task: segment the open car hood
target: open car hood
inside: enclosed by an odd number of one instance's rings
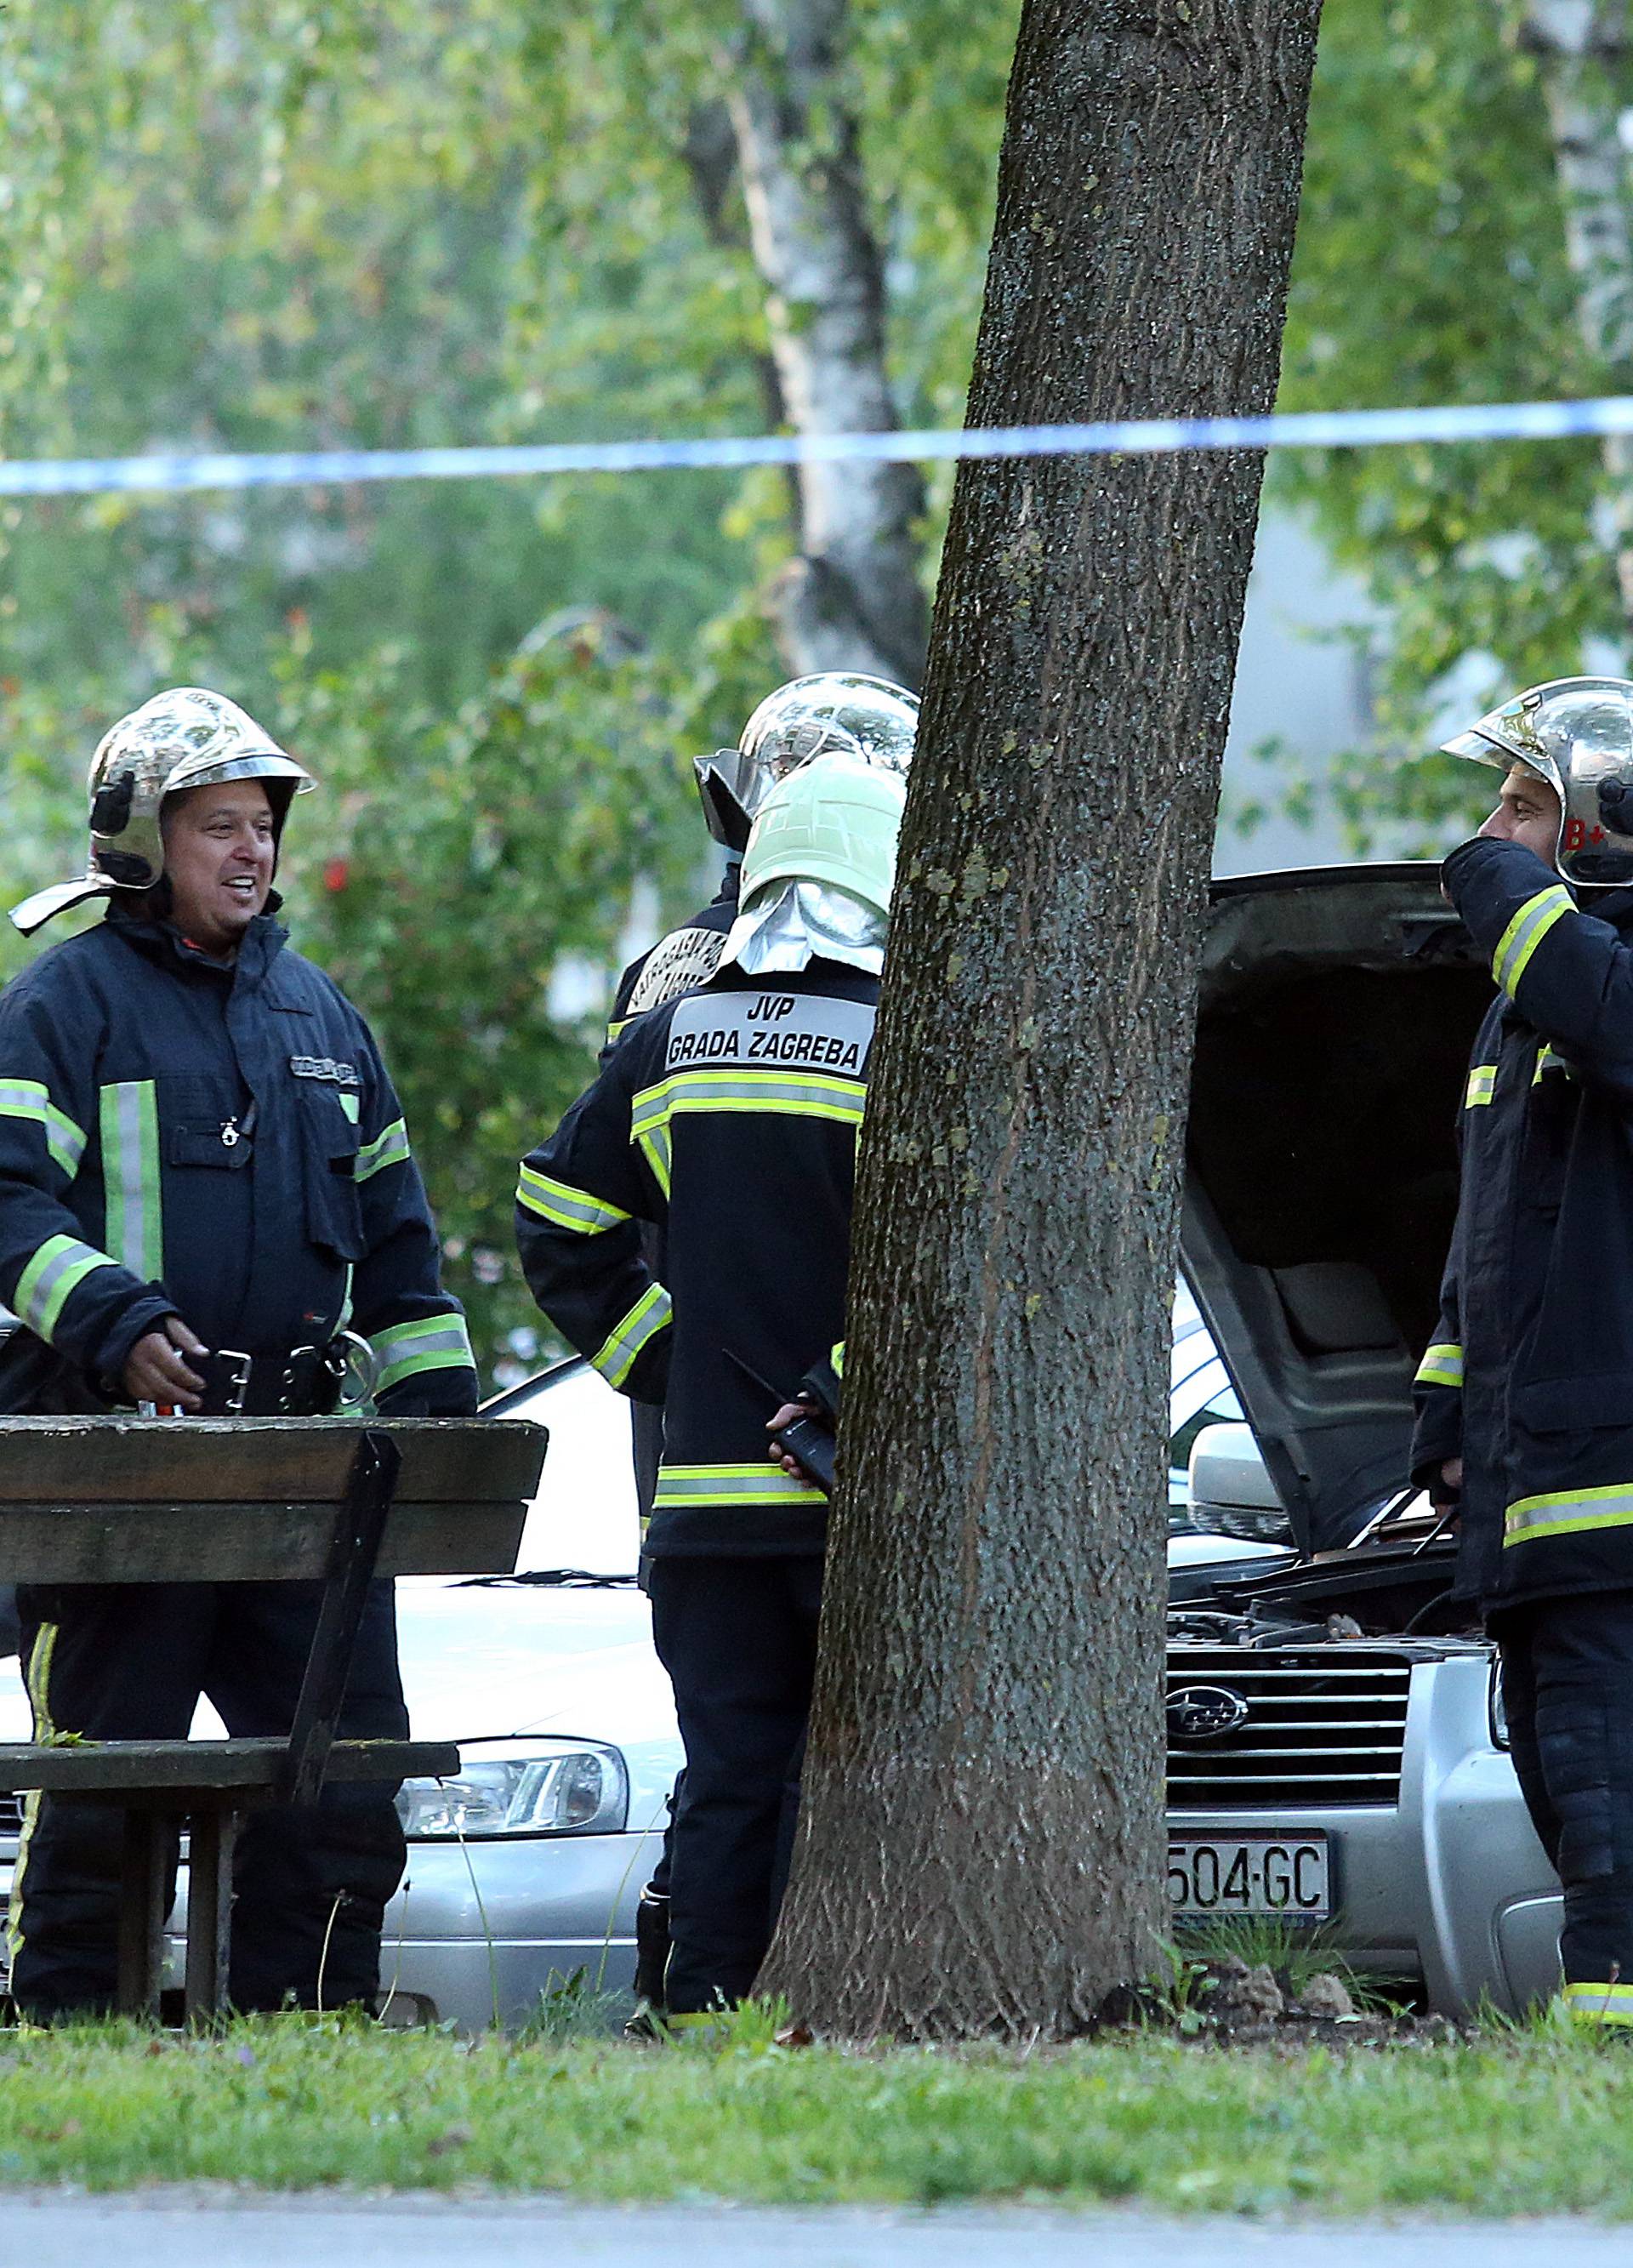
[[[1201,975],[1197,1042],[1188,1122],[1183,1264],[1304,1552],[1340,1549],[1407,1479],[1413,1371],[1438,1320],[1439,1283],[1458,1193],[1455,1124],[1473,1037],[1493,992],[1489,969],[1439,894],[1437,865],[1397,864],[1289,872],[1215,882]]]

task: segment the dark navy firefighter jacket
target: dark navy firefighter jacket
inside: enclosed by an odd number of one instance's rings
[[[0,1295],[26,1326],[112,1396],[135,1342],[175,1313],[209,1345],[277,1358],[351,1328],[371,1339],[380,1366],[376,1398],[386,1415],[459,1415],[475,1410],[477,1384],[462,1313],[440,1286],[436,1235],[396,1097],[365,1023],[322,971],[285,946],[286,932],[267,913],[252,923],[230,968],[210,961],[168,925],[117,908],[99,925],[48,950],[0,993]]]
[[[516,1223],[523,1266],[539,1306],[613,1385],[639,1401],[664,1403],[665,1443],[646,1547],[652,1557],[815,1554],[826,1543],[826,1500],[819,1490],[782,1472],[768,1453],[769,1397],[732,1360],[739,1357],[783,1396],[842,1338],[855,1164],[877,995],[876,979],[820,961],[798,974],[749,977],[732,966],[702,988],[639,1017],[604,1057],[600,1074],[552,1137],[522,1163]],[[657,1279],[643,1254],[642,1222],[664,1231],[664,1281]]]
[[[1581,904],[1535,854],[1514,843],[1475,839],[1453,851],[1443,869],[1447,891],[1502,987],[1475,1043],[1460,1119],[1461,1186],[1438,1329],[1418,1371],[1413,1478],[1427,1482],[1446,1458],[1465,1459],[1458,1588],[1490,1610],[1534,1598],[1633,1587],[1633,889],[1591,892]]]

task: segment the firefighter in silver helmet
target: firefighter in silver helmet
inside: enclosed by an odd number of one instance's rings
[[[11,910],[11,919],[22,934],[31,934],[57,914],[97,895],[147,890],[159,884],[166,864],[160,818],[166,798],[208,784],[253,779],[261,781],[278,838],[293,795],[310,792],[317,783],[246,712],[224,696],[191,687],[162,691],[109,728],[94,752],[88,779],[90,847],[86,874],[35,893]]]
[[[1577,676],[1524,690],[1445,745],[1504,774],[1497,809],[1445,862],[1443,885],[1500,987],[1475,1042],[1460,1122],[1460,1191],[1438,1326],[1418,1371],[1412,1474],[1438,1504],[1460,1514],[1458,1588],[1481,1606],[1498,1648],[1512,1755],[1533,1822],[1563,1881],[1564,2003],[1588,2024],[1633,2025],[1633,682]]]
[[[626,968],[616,990],[608,1036],[614,1039],[629,1020],[708,980],[719,963],[724,940],[736,917],[741,858],[754,817],[774,785],[820,754],[842,751],[886,771],[905,776],[911,762],[920,704],[915,694],[886,680],[858,674],[828,672],[803,675],[779,687],[755,707],[735,747],[694,758],[694,770],[709,831],[728,854],[725,872],[716,900]]]
[[[911,763],[919,711],[917,696],[887,681],[862,674],[828,672],[805,674],[777,688],[754,708],[735,747],[692,760],[709,833],[728,855],[725,873],[715,900],[625,969],[617,987],[608,1033],[609,1045],[636,1018],[710,981],[718,968],[739,909],[740,864],[755,816],[776,785],[820,754],[840,750],[893,775],[905,776]],[[664,1858],[643,1893],[637,1913],[637,1992],[644,2001],[661,2007],[663,1973],[668,1948],[666,1921],[670,1843],[666,1836]],[[631,1413],[638,1502],[644,1521],[651,1513],[663,1443],[663,1411],[656,1405],[636,1403]],[[648,1256],[660,1281],[664,1273],[661,1248],[656,1229],[648,1232]]]
[[[674,1829],[670,1949],[656,1992],[676,2013],[699,2012],[749,1992],[775,1921],[810,1690],[827,1526],[824,1489],[769,1460],[765,1426],[779,1394],[791,1392],[842,1337],[853,1179],[905,794],[900,776],[835,748],[777,781],[759,808],[744,858],[742,909],[711,982],[637,1020],[604,1057],[598,1080],[520,1168],[518,1245],[531,1291],[555,1324],[621,1392],[664,1407],[664,1450],[648,1543],[655,1644],[673,1682],[687,1775]],[[668,1231],[661,1278],[644,1260],[638,1223]]]
[[[146,1404],[251,1417],[333,1410],[355,1333],[372,1341],[375,1402],[386,1417],[453,1417],[474,1412],[477,1381],[461,1311],[439,1284],[438,1240],[395,1094],[367,1025],[326,975],[288,946],[272,885],[284,818],[310,775],[243,711],[214,692],[185,687],[162,692],[113,727],[92,763],[88,872],[18,906],[11,917],[27,932],[73,904],[106,896],[106,918],[42,953],[0,993],[0,1297],[21,1321],[0,1358],[0,1407],[58,1412]],[[22,1648],[40,1737],[185,1738],[202,1691],[236,1737],[284,1737],[290,1729],[318,1607],[307,1586],[187,1584],[19,1591]],[[405,1849],[391,1788],[327,1789],[315,1808],[261,1810],[239,1843],[231,1995],[245,2009],[373,2001],[384,1907],[400,1880]],[[117,1814],[96,1803],[32,1800],[11,1898],[11,1992],[21,2010],[41,2021],[107,2007],[114,1993],[121,1852]],[[406,1734],[389,1583],[367,1602],[340,1725],[355,1738]]]

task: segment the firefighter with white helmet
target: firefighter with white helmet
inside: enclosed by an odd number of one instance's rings
[[[614,1387],[664,1409],[665,1440],[647,1544],[656,1644],[673,1684],[688,1768],[674,1831],[666,1999],[674,2012],[701,2009],[747,1994],[769,1939],[781,1886],[780,1828],[801,1749],[813,1675],[827,1515],[823,1490],[768,1455],[766,1425],[776,1403],[842,1340],[853,1180],[905,786],[901,772],[848,749],[817,755],[763,798],[744,850],[741,905],[710,983],[640,1018],[609,1050],[595,1084],[521,1167],[516,1224],[523,1265],[540,1307]],[[665,1232],[663,1278],[643,1260],[641,1223]]]
[[[1570,2014],[1590,2025],[1633,2026],[1633,682],[1585,675],[1523,690],[1445,745],[1448,751],[1504,773],[1497,808],[1445,862],[1443,885],[1500,987],[1475,1047],[1460,1117],[1460,1199],[1434,1340],[1419,1367],[1413,1475],[1460,1523],[1459,1589],[1482,1607],[1500,1653],[1509,1743],[1532,1821],[1563,1881],[1564,1999]]]
[[[629,1020],[707,980],[718,964],[722,940],[737,917],[739,865],[755,815],[774,787],[818,755],[839,753],[904,778],[911,763],[919,707],[916,695],[887,681],[859,674],[828,672],[808,674],[786,682],[761,702],[749,718],[736,747],[692,760],[709,832],[727,853],[727,867],[717,899],[624,970],[615,994],[609,1036],[615,1037]]]
[[[375,1399],[384,1416],[461,1416],[475,1410],[477,1381],[461,1311],[439,1284],[438,1240],[395,1094],[367,1025],[326,975],[287,946],[272,886],[284,819],[310,775],[239,707],[213,691],[184,687],[161,692],[111,729],[92,762],[88,871],[24,902],[11,917],[25,932],[96,896],[108,900],[105,919],[45,952],[0,993],[0,1297],[21,1320],[0,1357],[0,1407],[82,1412],[131,1405],[258,1416],[333,1410],[357,1334],[372,1341]],[[185,1738],[202,1691],[237,1737],[287,1734],[310,1646],[318,1600],[301,1585],[177,1585],[19,1592],[23,1652],[40,1738]],[[401,1877],[404,1845],[388,1786],[326,1790],[315,1811],[261,1810],[239,1843],[231,1996],[243,2008],[372,2001],[384,1906]],[[33,1797],[11,1898],[11,1992],[22,2010],[43,2021],[112,2003],[120,1858],[118,1815],[103,1805]],[[406,1735],[389,1583],[371,1594],[338,1728],[360,1738]]]
[[[755,814],[776,785],[820,753],[842,753],[903,777],[911,762],[919,709],[916,695],[887,681],[854,674],[828,672],[805,674],[777,688],[754,708],[735,747],[692,760],[709,832],[728,854],[721,885],[715,900],[625,969],[615,992],[608,1037],[614,1040],[629,1020],[710,980],[739,911],[740,863]],[[641,1896],[636,1918],[637,1992],[650,2005],[658,2006],[667,1947],[666,1918],[669,1856],[667,1837],[663,1859]],[[652,1404],[636,1404],[631,1417],[638,1501],[644,1517],[650,1513],[662,1446],[662,1410]],[[657,1275],[663,1275],[661,1241],[655,1230],[649,1233],[647,1256]]]

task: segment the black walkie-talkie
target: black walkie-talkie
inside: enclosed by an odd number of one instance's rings
[[[832,1496],[835,1479],[835,1434],[817,1415],[807,1413],[769,1437],[769,1447],[796,1459],[824,1496]],[[769,1407],[775,1409],[797,1397],[778,1390],[732,1350],[723,1348],[722,1351],[756,1388],[767,1395]]]

